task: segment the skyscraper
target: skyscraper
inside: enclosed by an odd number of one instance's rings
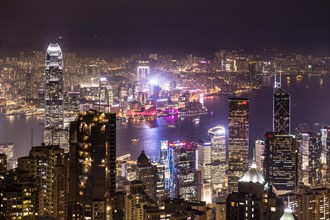
[[[280,77],[280,81],[277,81],[276,74],[275,76],[275,81],[273,97],[273,131],[276,132],[281,132],[287,134],[291,133],[290,132],[290,94],[285,91],[285,90],[281,88],[281,75]]]
[[[63,126],[64,126],[63,105],[63,57],[62,52],[60,46],[56,43],[51,43],[48,47],[46,52],[45,73],[45,115],[44,138],[44,142],[47,144],[60,145]]]
[[[248,168],[248,161],[249,139],[249,100],[245,98],[229,98],[228,101],[229,112],[228,125],[229,133],[228,150],[229,154],[228,163],[228,185],[229,193],[233,191],[237,191],[238,184],[238,180],[244,175]]]
[[[296,148],[296,144],[295,137],[292,135],[280,133],[270,132],[265,133],[265,148],[264,171],[266,179],[269,182],[277,189],[279,194],[283,194],[294,190],[297,185],[297,165],[298,167],[297,158],[298,154]]]
[[[148,195],[149,197],[155,201],[156,201],[156,181],[157,181],[156,177],[157,169],[150,161],[147,157],[144,151],[143,150],[137,160],[137,165],[136,176],[137,180],[141,180],[143,183],[145,187],[145,191]]]
[[[83,113],[79,113],[77,120],[72,122],[70,126],[70,181],[69,208],[68,219],[77,219],[75,216],[84,216],[78,219],[97,219],[107,220],[111,219],[112,213],[112,199],[116,189],[116,114],[95,112],[93,109]]]

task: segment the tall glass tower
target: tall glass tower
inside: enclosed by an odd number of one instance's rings
[[[288,134],[290,133],[290,94],[285,91],[285,90],[281,88],[281,75],[279,80],[278,82],[275,74],[275,81],[273,99],[273,130],[274,132],[278,132]]]
[[[237,191],[238,187],[238,180],[243,177],[245,173],[248,169],[248,161],[249,139],[249,100],[245,98],[229,98],[228,101],[229,112],[228,125],[229,136],[228,145],[228,151],[229,155],[228,160],[228,187],[229,193]]]
[[[44,136],[44,140],[45,144],[59,145],[61,141],[60,140],[61,135],[64,124],[63,105],[63,57],[61,49],[58,43],[52,43],[47,47],[45,66],[45,117]]]

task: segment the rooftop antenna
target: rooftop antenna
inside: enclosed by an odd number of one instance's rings
[[[31,129],[31,149],[33,146],[33,129]]]
[[[275,77],[274,84],[274,88],[281,88],[281,75],[283,71],[281,69],[281,65],[280,65],[279,69],[278,73],[279,71],[279,79],[277,79],[277,72],[275,67]],[[280,81],[277,81],[278,80]]]

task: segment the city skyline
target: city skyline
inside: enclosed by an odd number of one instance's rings
[[[33,1],[0,1],[0,219],[29,220],[172,220],[176,219],[231,220],[259,220],[330,219],[330,50],[330,19],[329,15],[330,1],[239,1],[163,0],[151,1],[111,0]]]

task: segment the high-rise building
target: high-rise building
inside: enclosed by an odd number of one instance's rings
[[[51,43],[48,47],[46,52],[45,73],[45,111],[44,139],[45,144],[60,145],[63,131],[62,131],[64,124],[64,117],[63,113],[64,108],[63,103],[63,68],[63,55],[60,46],[56,43]]]
[[[305,189],[302,189],[297,192],[290,194],[290,205],[292,208],[294,213],[297,217],[297,219],[302,220],[307,220],[314,219],[323,220],[330,219],[330,189],[326,187],[322,187],[310,188],[306,187]]]
[[[264,156],[265,142],[262,140],[256,140],[255,143],[255,160],[257,167],[259,167],[260,170],[263,171]]]
[[[248,169],[248,162],[249,140],[249,100],[245,98],[229,98],[228,101],[229,108],[228,127],[229,136],[228,145],[228,156],[229,154],[228,163],[228,187],[229,193],[233,191],[237,191],[238,181],[244,174]]]
[[[144,152],[145,151],[142,151],[137,160],[137,164],[136,177],[137,180],[141,180],[145,186],[145,191],[148,195],[149,197],[155,201],[156,201],[156,190],[157,178],[156,180],[157,169],[150,161]]]
[[[57,146],[44,146],[32,147],[28,156],[19,158],[18,161],[18,166],[17,170],[19,171],[18,179],[31,182],[35,185],[37,195],[37,199],[35,205],[37,205],[36,209],[39,216],[53,216],[59,219],[65,219],[66,208],[65,204],[66,200],[67,185],[65,184],[64,157],[64,150]],[[59,172],[60,168],[63,172]],[[21,184],[22,180],[18,183]]]
[[[68,219],[111,219],[112,213],[112,200],[116,190],[116,114],[98,112],[94,110],[90,110],[86,112],[79,113],[76,121],[71,122],[70,129],[70,181],[69,206]]]
[[[198,160],[197,166],[198,170],[202,171],[201,172],[201,176],[202,180],[206,180],[210,181],[212,173],[211,174],[212,168],[211,164],[212,160],[212,156],[211,143],[208,141],[200,141],[197,143],[198,155],[197,162]]]
[[[273,97],[273,131],[276,132],[280,132],[288,134],[290,134],[290,119],[291,115],[290,108],[291,103],[290,102],[290,94],[285,91],[285,90],[281,88],[281,77],[280,75],[280,80],[278,83],[276,76],[275,77],[275,83]]]
[[[296,144],[295,137],[289,134],[272,132],[267,132],[265,135],[265,148],[264,171],[266,180],[270,183],[275,187],[279,194],[283,194],[294,190],[297,185],[298,163],[297,159],[298,157],[298,153],[296,148]]]
[[[217,126],[212,128],[208,130],[208,136],[210,137],[211,141],[212,158],[212,162],[216,162],[217,161],[222,162],[226,162],[227,161],[226,150],[226,143],[225,130],[224,126],[219,125]]]
[[[327,182],[330,183],[330,125],[326,126],[328,127],[321,128],[321,141],[323,149],[322,155],[323,155],[322,157],[324,161],[325,166],[324,166],[326,169],[325,175],[324,175]]]
[[[238,187],[238,192],[232,192],[228,197],[226,203],[226,218],[232,220],[239,220],[243,219],[248,220],[278,220],[283,213],[283,203],[282,199],[278,198],[275,193],[274,193],[270,184],[266,182],[261,172],[257,168],[256,164],[253,162],[250,168],[246,174],[239,180]]]
[[[195,157],[196,148],[194,144],[180,141],[169,143],[169,158],[170,180],[170,197],[174,198],[179,196],[184,199],[188,200],[196,198],[196,183],[195,179],[196,167],[196,155]]]

